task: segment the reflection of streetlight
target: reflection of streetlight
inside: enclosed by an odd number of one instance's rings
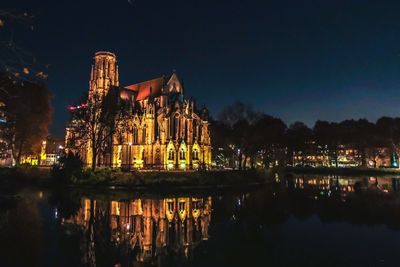
[[[128,145],[129,145],[129,153],[128,151],[129,157],[128,155],[129,159],[128,163],[129,165],[129,170],[131,170],[131,148],[132,144],[130,141]]]

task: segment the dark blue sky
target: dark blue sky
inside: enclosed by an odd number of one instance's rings
[[[170,73],[174,69],[184,82],[186,94],[195,97],[199,105],[206,104],[214,116],[226,105],[238,100],[252,104],[257,109],[281,118],[287,123],[301,120],[311,126],[318,119],[337,121],[349,118],[367,118],[373,121],[382,115],[400,116],[400,1],[335,0],[291,1],[184,0],[178,1],[134,0],[72,1],[38,0],[32,1],[6,0],[4,7],[36,14],[35,30],[27,34],[14,35],[14,39],[36,55],[41,64],[50,64],[48,83],[54,95],[55,114],[51,132],[62,136],[67,116],[66,108],[88,90],[88,82],[92,57],[97,50],[115,51],[119,63],[121,84],[125,85]]]

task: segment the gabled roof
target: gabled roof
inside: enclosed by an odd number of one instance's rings
[[[143,100],[149,97],[151,92],[151,96],[157,96],[161,95],[162,88],[166,82],[170,79],[171,76],[166,77],[162,76],[154,79],[134,84],[130,85],[124,87],[124,89],[131,91],[133,91],[137,93],[137,100]]]

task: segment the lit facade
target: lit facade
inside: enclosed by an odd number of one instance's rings
[[[184,170],[188,169],[209,168],[211,164],[211,144],[208,119],[208,111],[204,108],[200,111],[196,109],[194,100],[185,99],[183,84],[175,73],[168,76],[163,76],[150,80],[126,86],[119,86],[119,73],[115,54],[108,52],[96,52],[92,67],[89,85],[89,102],[94,95],[105,95],[111,90],[118,90],[119,98],[130,104],[130,114],[125,120],[126,127],[116,130],[110,141],[112,149],[105,149],[98,157],[97,161],[100,166],[139,168],[178,169]],[[92,153],[90,144],[86,144],[77,151],[88,166],[92,163]],[[75,134],[72,120],[66,130],[66,146]],[[85,108],[85,104],[76,108]]]
[[[308,142],[307,144],[307,148],[306,148],[302,150],[297,150],[293,151],[293,166],[306,166],[319,167],[323,166],[326,167],[331,165],[331,161],[328,148],[325,146],[319,145],[314,142]]]
[[[293,166],[299,166],[322,167],[356,167],[362,165],[362,159],[361,154],[358,149],[353,148],[349,146],[339,145],[337,150],[332,151],[325,145],[320,145],[315,142],[308,142],[307,145],[307,149],[293,151]]]

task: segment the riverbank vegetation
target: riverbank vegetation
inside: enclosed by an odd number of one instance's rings
[[[56,184],[69,185],[90,185],[109,186],[113,185],[118,186],[156,186],[160,187],[165,186],[213,186],[240,185],[255,183],[263,183],[268,175],[269,171],[261,170],[235,171],[189,171],[185,172],[165,171],[125,171],[119,168],[112,169],[108,168],[100,168],[93,170],[85,167],[79,156],[69,153],[61,157],[58,164],[54,166],[51,172],[51,177]]]
[[[94,172],[89,171],[84,172],[82,179],[73,181],[73,184],[78,185],[104,185],[127,186],[143,186],[156,187],[179,186],[191,186],[195,187],[200,186],[232,186],[264,183],[266,179],[267,175],[265,172],[255,171],[233,171],[181,172],[123,172],[119,170],[102,169]]]
[[[119,169],[102,168],[94,171],[90,169],[82,169],[81,172],[61,169],[54,170],[40,168],[29,166],[19,166],[12,168],[0,168],[0,183],[3,188],[35,185],[42,186],[59,187],[63,188],[71,186],[76,187],[107,187],[111,186],[131,188],[154,188],[193,187],[219,187],[242,186],[261,184],[265,183],[269,176],[268,172],[259,170],[235,171],[201,171],[179,172],[158,172],[123,171]]]

